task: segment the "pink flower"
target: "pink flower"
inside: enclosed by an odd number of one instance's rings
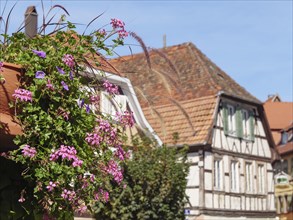
[[[48,186],[46,188],[49,192],[53,191],[53,190],[57,185],[57,183],[50,181]]]
[[[106,92],[107,92],[112,95],[117,94],[119,94],[118,87],[117,85],[111,84],[108,80],[104,80],[103,85],[104,88]]]
[[[121,169],[118,165],[114,160],[110,160],[108,163],[108,166],[106,168],[106,172],[107,172],[112,175],[115,181],[119,184],[120,184],[123,179],[123,177]]]
[[[76,209],[77,213],[80,213],[81,214],[86,212],[87,210],[87,206],[85,205],[81,205]]]
[[[91,104],[99,104],[100,100],[100,96],[98,95],[92,95],[94,96],[90,96],[90,100]]]
[[[126,128],[124,127],[133,127],[134,125],[134,121],[133,112],[129,111],[124,111],[124,113],[123,114],[119,112],[116,112],[116,119],[122,126],[122,127]]]
[[[12,96],[17,99],[21,101],[32,101],[32,93],[30,91],[23,89],[16,89],[14,94]]]
[[[33,147],[28,146],[30,145],[25,145],[22,151],[22,154],[26,157],[28,157],[33,158],[36,154],[37,152],[35,148]]]
[[[106,191],[104,191],[101,193],[103,198],[104,202],[108,202],[109,200],[109,193]]]
[[[72,166],[74,167],[81,166],[83,163],[83,161],[78,158],[76,154],[77,154],[77,152],[75,148],[70,146],[61,145],[59,149],[51,154],[50,155],[50,161],[55,161],[59,159],[61,157],[62,160],[66,160],[65,159],[69,161],[73,161]]]
[[[119,19],[113,18],[112,17],[110,24],[112,25],[113,29],[119,28],[124,29],[125,23]]]
[[[99,201],[101,198],[104,202],[108,202],[109,200],[109,194],[108,192],[103,190],[104,189],[99,189],[99,193],[95,192],[94,195],[94,199],[97,201]]]
[[[99,124],[99,126],[95,128],[95,130],[91,133],[87,133],[87,135],[85,139],[88,143],[89,144],[94,147],[98,147],[99,146],[101,142],[105,142],[108,145],[114,145],[117,140],[117,128],[112,127],[110,123],[107,120],[99,119],[97,121]]]
[[[61,197],[67,200],[72,201],[76,196],[76,195],[75,191],[71,191],[66,189],[64,189],[61,195]]]
[[[21,198],[17,201],[21,203],[25,201],[25,199],[22,195]]]
[[[54,90],[53,84],[51,84],[51,82],[48,78],[47,82],[46,87],[51,90]]]
[[[98,33],[103,37],[105,37],[107,34],[105,30],[106,29],[102,29],[101,31],[100,29]]]
[[[121,146],[118,146],[118,147],[115,152],[115,156],[120,160],[122,161],[126,158],[126,154],[124,150],[123,150]]]
[[[75,64],[75,62],[74,57],[70,54],[65,54],[62,59],[62,60],[68,67],[73,68]]]
[[[118,32],[118,36],[119,38],[124,39],[126,36],[127,38],[129,33],[127,31],[123,30],[119,30]]]

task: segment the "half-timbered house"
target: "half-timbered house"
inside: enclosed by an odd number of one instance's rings
[[[129,79],[133,85],[144,114],[147,120],[160,140],[168,146],[175,147],[189,146],[188,156],[190,164],[190,170],[188,178],[187,193],[189,197],[186,208],[187,219],[240,219],[244,218],[251,219],[275,219],[273,171],[270,160],[275,153],[275,146],[268,125],[261,102],[237,83],[211,61],[198,49],[191,42],[179,45],[152,51],[148,54],[139,54],[118,58],[110,61],[113,66],[125,77]]]

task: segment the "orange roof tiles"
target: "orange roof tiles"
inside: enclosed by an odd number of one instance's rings
[[[212,126],[213,118],[214,113],[217,100],[216,96],[207,96],[205,97],[199,98],[180,102],[180,107],[174,103],[172,104],[153,107],[148,107],[143,109],[145,116],[153,128],[156,133],[161,139],[165,144],[169,145],[180,144],[178,145],[187,144],[203,143],[208,141],[209,132]],[[179,139],[175,140],[174,137],[177,133]],[[182,112],[184,108],[185,113]]]
[[[277,129],[283,129],[289,126],[293,121],[293,102],[266,102],[264,103],[264,107],[269,123],[270,127],[272,130]]]

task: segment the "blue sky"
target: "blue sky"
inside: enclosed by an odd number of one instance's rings
[[[158,48],[163,47],[163,34],[167,35],[167,46],[179,44],[186,42],[192,42],[205,54],[223,70],[255,96],[262,101],[266,100],[268,95],[278,93],[284,101],[293,101],[293,97],[292,36],[292,15],[293,1],[268,1],[255,1],[251,0],[245,1],[158,1],[59,1],[49,1],[43,0],[47,10],[50,5],[61,4],[69,11],[70,15],[67,19],[73,22],[86,24],[96,16],[104,12],[103,16],[90,26],[89,30],[93,30],[109,23],[111,18],[118,18],[126,22],[126,29],[137,33],[149,47]],[[23,1],[19,0],[16,5],[9,24],[10,33],[18,28],[23,19],[23,14],[28,5],[37,5],[38,14],[42,14],[41,1]],[[126,44],[130,44],[134,53],[142,51],[133,39],[126,39]],[[129,48],[125,47],[116,51],[121,55],[130,54]],[[8,1],[4,15],[8,13],[11,5],[17,1]],[[1,11],[3,11],[6,0],[1,0]],[[83,31],[85,26],[80,26],[78,30]]]

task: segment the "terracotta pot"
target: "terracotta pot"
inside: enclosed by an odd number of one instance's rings
[[[18,65],[4,62],[3,68],[3,72],[0,73],[4,78],[5,82],[0,83],[0,152],[9,150],[17,148],[13,142],[13,138],[18,134],[22,133],[21,127],[17,121],[14,115],[13,109],[10,109],[8,104],[13,100],[12,94],[13,94],[15,90],[19,87],[20,83],[19,82],[20,76],[23,72],[22,66]]]

